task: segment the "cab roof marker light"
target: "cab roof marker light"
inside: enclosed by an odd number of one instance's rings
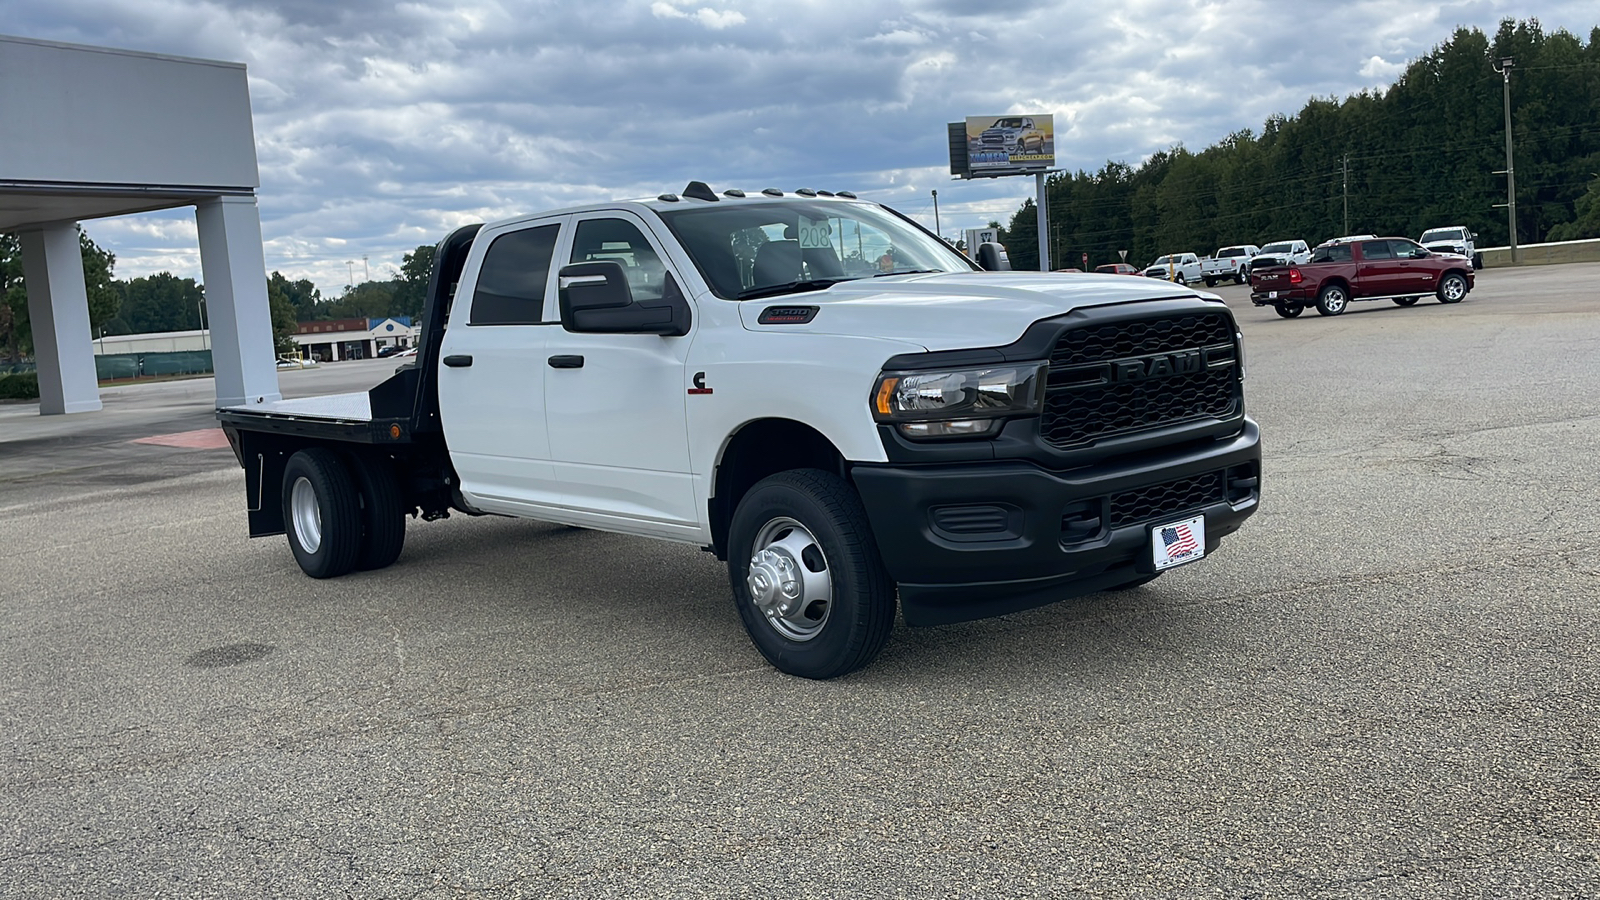
[[[682,192],[682,197],[686,199],[695,199],[713,202],[717,202],[721,200],[712,189],[704,182],[691,180]]]
[[[795,191],[796,194],[807,197],[813,197],[817,196],[817,192],[815,190],[808,188],[800,188]]]
[[[680,198],[676,194],[670,193],[659,194],[657,199],[666,202],[679,202]]]
[[[855,193],[848,191],[836,191],[836,196],[849,199],[857,199],[857,195]]]
[[[739,189],[728,189],[723,192],[724,196],[738,198],[742,198],[746,196],[745,192]]]
[[[832,197],[836,195],[833,192],[825,190],[818,190],[815,192],[818,196],[827,197]]]
[[[783,196],[783,192],[781,190],[774,188],[767,188],[762,191],[763,194],[768,196],[779,197]]]

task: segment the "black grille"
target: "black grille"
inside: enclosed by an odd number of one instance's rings
[[[1240,401],[1233,328],[1227,315],[1219,313],[1191,313],[1163,318],[1092,325],[1063,332],[1054,347],[1041,425],[1043,440],[1061,449],[1086,445],[1100,438],[1207,418],[1227,418],[1238,413]]]
[[[1207,504],[1224,501],[1225,497],[1223,471],[1215,471],[1142,488],[1120,492],[1110,497],[1109,527],[1116,528],[1161,518],[1170,518],[1182,513],[1196,511]]]

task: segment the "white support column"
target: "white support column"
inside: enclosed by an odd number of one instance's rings
[[[75,222],[70,222],[19,233],[40,393],[40,415],[55,415],[99,410],[103,407],[99,398],[81,250]]]
[[[210,327],[218,406],[265,403],[281,399],[276,370],[260,223],[254,196],[223,196],[197,204],[196,215],[208,317]]]

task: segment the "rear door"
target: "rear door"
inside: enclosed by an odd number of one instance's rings
[[[1396,289],[1403,290],[1404,273],[1401,262],[1396,260],[1388,240],[1368,240],[1359,243],[1360,260],[1357,265],[1356,283],[1352,287],[1352,295],[1361,297],[1384,296],[1394,293]]]
[[[470,296],[457,296],[442,346],[439,385],[440,416],[463,493],[476,508],[491,512],[539,517],[562,498],[551,461],[545,409],[546,342],[559,323],[552,319],[555,252],[567,217],[554,217],[504,227],[476,238],[488,247],[481,257],[469,261],[460,284],[471,289]]]

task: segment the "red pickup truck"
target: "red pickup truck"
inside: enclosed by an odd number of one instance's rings
[[[1281,317],[1294,318],[1314,303],[1320,315],[1331,316],[1342,314],[1353,300],[1390,299],[1399,306],[1412,306],[1425,294],[1434,293],[1442,303],[1459,303],[1476,283],[1470,259],[1452,254],[1435,253],[1406,238],[1376,238],[1317,247],[1308,263],[1275,267],[1254,271],[1251,301],[1255,306],[1273,306]]]

